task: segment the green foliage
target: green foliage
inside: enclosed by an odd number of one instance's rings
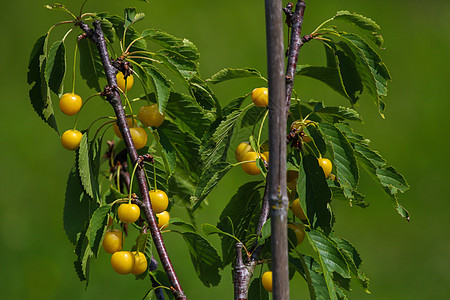
[[[164,190],[171,197],[169,211],[175,206],[184,206],[191,218],[191,224],[172,216],[169,231],[180,234],[186,243],[196,274],[206,287],[217,286],[221,279],[220,270],[234,262],[236,242],[242,242],[248,255],[259,246],[263,261],[270,260],[271,220],[265,223],[260,234],[256,234],[265,188],[263,177],[229,189],[236,190],[219,217],[217,225],[203,224],[202,229],[207,236],[217,234],[221,241],[221,256],[211,243],[197,231],[196,218],[201,208],[206,208],[208,196],[236,164],[227,160],[234,151],[232,147],[244,134],[254,151],[261,152],[267,139],[264,133],[267,109],[245,104],[250,93],[236,98],[223,107],[209,85],[237,79],[257,78],[267,81],[259,71],[253,68],[225,68],[204,81],[199,72],[199,51],[192,42],[157,29],[136,30],[133,25],[146,16],[132,8],[126,8],[122,17],[105,13],[90,13],[83,15],[83,22],[100,21],[112,60],[119,58],[130,64],[143,89],[142,96],[123,103],[127,112],[137,111],[135,101],[157,103],[160,113],[166,114],[162,126],[145,129],[149,136],[147,146],[138,151],[140,155],[150,154],[154,161],[142,163],[150,186]],[[340,11],[314,31],[310,36],[325,45],[326,66],[305,65],[297,67],[296,74],[320,80],[349,101],[349,106],[327,106],[325,101],[293,99],[289,114],[289,131],[288,169],[300,172],[293,195],[299,198],[307,217],[304,223],[309,250],[291,245],[289,249],[290,279],[297,272],[307,282],[312,299],[346,299],[351,283],[356,281],[367,293],[369,280],[361,270],[362,260],[356,249],[350,242],[334,236],[332,206],[341,204],[342,200],[364,208],[369,205],[358,189],[361,168],[367,171],[388,195],[394,207],[401,216],[409,220],[409,213],[399,204],[398,195],[409,188],[405,178],[376,151],[370,148],[370,141],[352,130],[350,123],[364,121],[355,107],[364,90],[373,99],[382,116],[390,73],[373,46],[381,47],[383,42],[378,25],[371,19],[346,11]],[[78,277],[88,283],[91,258],[97,258],[110,215],[115,217],[115,201],[127,197],[130,175],[134,167],[124,151],[124,143],[108,142],[106,156],[102,151],[103,141],[110,138],[102,128],[112,122],[101,118],[102,124],[92,122],[83,134],[67,183],[63,219],[65,232],[75,248],[76,260],[74,264]],[[34,109],[45,122],[58,132],[50,93],[63,94],[66,65],[66,36],[47,49],[48,33],[37,39],[30,56],[27,79],[31,87],[29,95]],[[96,45],[86,37],[78,42],[80,61],[79,72],[88,87],[100,93],[106,76]],[[140,221],[134,225],[140,232],[133,249],[144,253],[149,262],[152,256],[152,238]],[[268,299],[268,295],[256,275],[249,288],[249,299]],[[167,288],[171,285],[163,272],[148,270],[135,278],[142,279],[149,276]],[[332,176],[326,179],[317,159],[328,157],[333,163]],[[261,159],[255,161],[264,178],[268,172]],[[63,5],[53,4],[45,7],[70,13]],[[358,31],[343,31],[336,23],[345,23]],[[119,43],[121,53],[114,53],[115,43]],[[151,298],[153,288],[143,298]],[[133,191],[140,196],[135,184]],[[177,91],[180,85],[185,93]]]

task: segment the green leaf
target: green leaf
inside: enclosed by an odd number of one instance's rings
[[[102,90],[99,83],[100,78],[105,78],[103,66],[96,47],[94,43],[89,39],[83,39],[78,42],[80,54],[80,73],[89,88],[94,89],[98,92]]]
[[[202,225],[202,229],[207,236],[211,235],[212,234],[216,234],[226,236],[236,240],[236,242],[240,242],[239,241],[234,235],[224,231],[215,226],[210,224],[205,223],[203,224]],[[228,220],[230,220],[229,218]]]
[[[86,281],[86,288],[89,281],[90,265],[90,261],[93,255],[91,248],[89,246],[89,242],[86,236],[84,231],[80,236],[78,240],[76,245],[75,252],[77,258],[74,263],[75,270],[81,282],[82,281]]]
[[[45,76],[50,88],[55,94],[60,95],[62,90],[62,85],[64,81],[66,69],[66,55],[65,46],[63,41],[57,41],[52,45],[48,54]]]
[[[198,74],[198,65],[191,60],[187,59],[182,55],[177,52],[170,50],[159,50],[156,56],[162,63],[162,64],[168,68],[181,78],[182,80],[186,81],[190,81],[194,76]]]
[[[342,51],[337,49],[335,44],[332,42],[324,42],[323,41],[327,59],[327,67],[305,66],[301,66],[297,67],[297,74],[307,76],[321,81],[343,96],[349,99],[352,104],[356,103],[359,97],[358,95],[363,92],[363,87],[360,76],[359,76],[354,62]]]
[[[89,196],[85,192],[82,186],[76,167],[74,165],[69,174],[66,187],[63,220],[64,229],[70,242],[74,245],[76,245],[81,233],[87,226],[92,211],[96,209],[98,205],[90,200]]]
[[[89,245],[95,257],[97,257],[100,249],[100,245],[103,237],[106,230],[108,219],[109,213],[113,205],[110,204],[99,207],[92,215],[86,235],[89,241]]]
[[[262,198],[258,189],[257,186],[261,184],[261,181],[253,181],[245,184],[240,187],[223,210],[219,218],[219,222],[217,227],[223,231],[230,233],[230,223],[235,225],[234,236],[245,243],[249,234],[255,232],[257,220],[259,216],[260,205]],[[235,242],[230,242],[230,238],[223,238],[222,243],[223,261],[225,266],[232,262],[234,255],[234,246]]]
[[[222,262],[220,257],[216,249],[204,238],[200,235],[196,233],[192,232],[183,232],[182,235],[187,245],[193,265],[199,278],[206,287],[215,286],[219,284],[221,277],[218,270],[222,268]]]
[[[136,16],[136,9],[134,8],[125,8],[124,11],[124,27],[125,29],[132,25]]]
[[[166,172],[166,170],[163,159],[159,156],[153,155],[154,164],[146,162],[144,166],[151,183],[154,184],[154,180],[155,176],[154,171],[156,171],[156,178],[157,188],[163,190],[168,191],[168,175]],[[151,188],[154,189],[154,186]]]
[[[165,113],[172,118],[172,122],[184,131],[188,132],[196,137],[201,138],[205,131],[209,129],[212,122],[212,118],[211,114],[203,109],[191,96],[172,92],[168,101]],[[149,99],[154,100],[154,95]]]
[[[158,132],[161,138],[169,141],[173,148],[176,153],[177,157],[181,163],[180,167],[182,167],[187,171],[189,171],[189,175],[194,178],[200,176],[201,168],[200,160],[198,154],[199,149],[200,145],[200,140],[194,136],[187,132],[181,131],[177,126],[170,122],[166,121],[158,128]]]
[[[88,144],[88,138],[87,133],[84,133],[81,140],[80,145],[77,151],[77,157],[79,173],[80,178],[83,186],[86,192],[90,197],[96,201],[98,201],[98,188],[97,177],[94,176],[93,167],[93,161],[92,161],[90,148]]]
[[[106,14],[102,16],[112,23],[116,34],[119,40],[123,40],[124,31],[125,25],[124,27],[125,22],[124,19],[116,15],[111,15]],[[129,45],[133,41],[140,37],[140,34],[132,27],[128,27],[126,32],[125,39],[125,45]],[[147,43],[142,39],[137,41],[131,46],[129,50],[130,52],[146,50]]]
[[[186,232],[197,232],[196,228],[191,224],[186,222],[179,218],[170,218],[169,223],[181,228]]]
[[[299,198],[307,216],[314,228],[321,227],[328,234],[331,230],[331,223],[332,215],[329,206],[331,199],[331,192],[328,186],[322,169],[319,165],[316,157],[310,154],[303,156],[302,163],[299,174],[299,179],[297,185],[297,191],[299,191]]]
[[[167,33],[157,29],[147,29],[142,32],[141,36],[154,42],[160,45],[166,49],[176,52],[187,58],[191,60],[197,60],[199,57],[199,53],[197,48],[190,40],[175,37]]]
[[[318,102],[313,101],[308,103],[311,105],[315,105],[313,109],[315,113],[319,115],[322,119],[330,120],[329,117],[334,117],[334,124],[338,120],[344,120],[357,121],[361,122],[363,121],[357,111],[351,108],[340,106],[333,107],[325,106],[323,102],[320,101]]]
[[[359,282],[362,287],[366,292],[366,293],[370,293],[368,288],[369,286],[369,280],[359,269],[361,265],[362,261],[360,256],[355,247],[349,242],[343,239],[338,238],[334,238],[334,240],[337,244],[340,251],[344,256],[352,274],[357,278]]]
[[[227,68],[218,72],[205,81],[214,84],[220,83],[229,80],[243,78],[259,78],[264,80],[267,81],[261,74],[259,71],[253,68],[245,68],[237,69]]]
[[[260,246],[264,244],[267,239],[271,236],[271,219],[268,219],[264,224],[261,231],[261,235],[258,239],[258,246]]]
[[[228,149],[230,145],[231,138],[234,127],[241,113],[239,109],[224,117],[223,117],[219,124],[216,128],[210,128],[214,130],[212,136],[203,145],[200,149],[200,153],[203,163],[203,168],[209,168],[216,163],[225,161]]]
[[[334,271],[335,272],[344,278],[351,278],[351,275],[345,259],[344,257],[337,247],[337,244],[332,240],[326,237],[325,235],[318,231],[312,230],[314,231],[307,232],[308,240],[311,245],[319,256],[319,261],[325,278],[329,293],[331,299],[336,299],[335,295],[336,291],[334,284],[331,277]]]
[[[263,108],[255,106],[251,106],[245,113],[242,118],[241,122],[240,127],[243,128],[250,126],[254,126],[258,121],[262,120],[264,114],[267,110]]]
[[[27,80],[28,84],[33,85],[28,93],[33,107],[38,116],[59,134],[59,133],[54,114],[52,101],[49,96],[47,83],[45,79],[45,73],[46,59],[44,51],[45,43],[49,34],[45,34],[36,41],[33,47],[30,57],[28,67]]]
[[[356,134],[346,125],[340,124],[339,127],[346,135],[350,136],[355,150],[357,161],[369,174],[376,181],[380,184],[385,192],[389,195],[392,204],[399,214],[404,218],[409,221],[409,212],[404,207],[399,204],[397,197],[398,192],[405,192],[409,187],[404,177],[400,174],[392,166],[386,166],[385,161],[379,154],[379,153],[369,148],[369,141],[360,135]]]
[[[351,13],[348,11],[338,11],[336,15],[332,18],[335,20],[343,21],[351,24],[361,29],[377,46],[382,47],[383,43],[383,37],[377,32],[382,29],[376,22],[369,18],[355,13]]]
[[[261,282],[261,278],[258,277],[253,279],[249,287],[248,294],[248,300],[269,300],[269,294],[262,286]]]
[[[164,163],[165,173],[168,174],[169,179],[171,175],[175,172],[176,164],[176,155],[175,150],[168,140],[166,136],[160,136],[157,130],[154,130],[153,133],[157,140],[160,144],[161,145],[162,157]]]
[[[222,112],[223,115],[228,115],[235,111],[240,109],[244,101],[248,96],[249,95],[245,95],[232,100],[227,105],[223,107]]]
[[[331,124],[327,123],[319,123],[319,129],[322,131],[327,142],[333,151],[334,160],[333,160],[336,171],[336,175],[339,179],[340,184],[344,187],[344,193],[346,197],[351,198],[351,194],[350,190],[356,189],[359,179],[359,172],[355,156],[354,150],[345,136],[338,128]]]
[[[212,190],[218,183],[226,174],[232,167],[232,165],[226,162],[220,162],[213,165],[204,171],[201,176],[195,190],[195,194],[196,199],[195,203],[193,207],[193,212],[200,206],[202,202],[209,194]]]
[[[115,41],[115,30],[112,23],[108,20],[104,18],[101,18],[100,21],[101,27],[104,34],[104,35],[110,43],[114,43]]]
[[[216,109],[218,114],[220,115],[220,105],[217,98],[207,84],[201,79],[197,76],[194,76],[190,82],[190,91],[193,96],[196,100],[204,109],[208,110],[212,110]]]
[[[157,99],[158,106],[160,113],[164,112],[170,95],[170,91],[173,84],[168,78],[155,67],[151,65],[146,64],[145,67],[147,73],[149,74],[155,88]]]

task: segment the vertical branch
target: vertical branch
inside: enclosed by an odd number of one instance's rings
[[[299,0],[296,5],[294,13],[292,15],[290,20],[292,28],[291,33],[289,48],[288,58],[286,74],[286,113],[289,113],[290,103],[294,82],[297,64],[298,63],[299,51],[303,43],[301,36],[301,33],[305,8],[305,3],[303,0]]]
[[[286,107],[285,103],[286,91],[284,67],[283,25],[282,10],[282,5],[281,1],[269,0],[265,0],[266,14],[267,59],[268,67],[269,107],[269,151],[271,155],[271,161],[269,165],[268,178],[268,189],[270,209],[271,225],[271,241],[273,284],[273,299],[289,299],[288,243],[287,242],[287,216],[288,200],[286,186]]]
[[[128,153],[134,166],[138,161],[138,155],[133,143],[126,119],[117,85],[116,76],[117,71],[113,66],[110,59],[101,26],[99,21],[93,21],[94,30],[89,28],[89,26],[82,22],[79,23],[80,28],[85,32],[85,37],[89,38],[96,44],[105,72],[107,79],[108,85],[105,89],[104,94],[107,100],[113,108],[117,118],[117,123],[127,148]],[[160,260],[172,286],[173,293],[177,299],[186,299],[166,250],[160,231],[157,225],[156,219],[151,206],[148,187],[146,182],[145,171],[141,166],[136,171],[137,180],[140,190],[142,201],[141,208],[147,220]]]

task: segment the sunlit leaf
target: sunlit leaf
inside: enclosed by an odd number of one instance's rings
[[[212,76],[210,77],[212,78],[207,79],[207,82],[214,84],[220,83],[229,80],[241,78],[259,78],[265,80],[265,79],[258,70],[251,68],[245,68],[237,69],[227,68],[218,72]]]

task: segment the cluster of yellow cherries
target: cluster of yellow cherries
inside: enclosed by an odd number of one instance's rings
[[[120,274],[130,274],[139,275],[147,270],[147,260],[144,254],[138,251],[123,251],[123,234],[121,230],[115,229],[108,229],[105,234],[103,239],[102,246],[106,252],[112,254],[111,259],[111,265],[116,272]],[[169,225],[170,215],[168,211],[166,211],[169,203],[168,198],[165,192],[161,190],[151,190],[149,194],[153,210],[158,221],[158,226],[161,230]],[[140,209],[138,205],[130,203],[122,203],[119,207],[117,212],[119,220],[123,223],[134,223],[140,218]]]
[[[154,105],[143,106],[139,109],[137,117],[144,126],[153,127],[159,127],[163,122],[165,117],[164,113],[160,113],[157,104],[152,104]],[[59,99],[59,106],[62,112],[68,116],[72,116],[76,114],[81,110],[83,101],[79,95],[72,93],[66,93]],[[127,122],[130,129],[130,133],[136,150],[143,148],[147,142],[147,135],[143,127],[138,126],[134,118],[127,118]],[[82,133],[74,128],[64,132],[61,137],[61,143],[64,148],[68,150],[74,150],[78,149],[82,138]],[[119,72],[116,76],[119,89],[122,91],[126,91],[130,90],[134,82],[133,75],[128,76],[126,80],[124,79],[123,74]],[[119,138],[123,138],[118,128],[117,124],[114,124],[114,131]]]

